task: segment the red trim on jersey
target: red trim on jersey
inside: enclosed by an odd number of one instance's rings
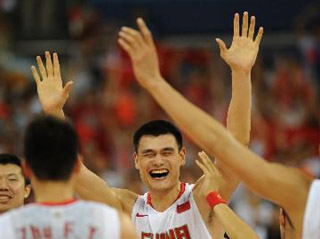
[[[177,205],[177,213],[179,214],[188,210],[191,208],[190,201],[188,201],[180,205]]]
[[[185,191],[186,184],[185,182],[181,182],[180,187],[180,191],[178,195],[178,196],[174,202],[176,202],[182,195]],[[147,204],[149,204],[152,208],[153,206],[151,201],[151,197],[150,192],[148,192],[147,197]]]
[[[71,204],[77,202],[78,200],[74,198],[64,201],[60,202],[45,202],[35,203],[39,205],[50,206],[62,206]]]

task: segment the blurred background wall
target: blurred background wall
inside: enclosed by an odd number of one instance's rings
[[[231,44],[233,13],[246,10],[257,18],[257,26],[264,26],[265,32],[258,58],[252,73],[253,95],[251,149],[268,160],[302,168],[315,176],[320,178],[320,161],[318,151],[319,139],[320,93],[320,1],[300,0],[261,1],[241,0],[62,0],[0,0],[0,152],[8,152],[22,155],[21,137],[26,124],[32,115],[42,111],[36,95],[36,87],[31,75],[30,66],[35,63],[35,57],[46,50],[59,53],[64,81],[74,80],[75,86],[64,110],[76,126],[80,135],[83,153],[87,166],[114,186],[125,187],[142,194],[145,190],[133,165],[131,140],[134,132],[141,124],[153,119],[168,119],[167,115],[162,111],[146,92],[136,84],[128,56],[118,47],[116,40],[121,25],[134,26],[137,16],[144,17],[156,38],[163,76],[190,100],[224,123],[231,92],[230,70],[220,58],[214,38],[219,37]],[[279,238],[278,208],[254,195],[241,185],[235,194],[232,205],[239,215],[255,228],[262,238]],[[182,181],[194,182],[201,173],[193,166],[198,148],[185,137],[188,162],[182,173]]]

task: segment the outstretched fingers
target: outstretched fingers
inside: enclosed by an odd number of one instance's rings
[[[152,35],[146,24],[142,18],[138,18],[137,20],[137,24],[144,40],[146,41],[148,45],[153,46],[154,46],[154,42],[152,36]]]
[[[263,27],[260,27],[257,35],[255,41],[256,45],[258,45],[259,47],[263,34]]]
[[[227,50],[227,48],[224,42],[224,40],[223,42],[220,38],[216,38],[216,41],[219,47],[221,56],[223,56]]]
[[[47,77],[47,73],[42,61],[41,57],[39,56],[36,57],[36,58],[39,69],[42,79],[43,80],[45,80]]]
[[[253,40],[253,38],[255,30],[255,16],[251,16],[250,25],[248,36],[249,39]]]
[[[63,90],[63,94],[66,99],[68,97],[71,90],[73,86],[73,81],[69,81],[65,86]]]
[[[239,37],[239,15],[237,12],[234,17],[234,37]]]
[[[46,63],[47,75],[48,77],[52,77],[53,75],[53,66],[51,58],[51,55],[49,51],[46,51],[45,53]]]
[[[31,66],[32,73],[36,83],[38,86],[41,82],[41,80],[39,75],[35,66]]]
[[[53,55],[53,73],[56,79],[57,78],[61,78],[60,65],[58,57],[58,55],[59,54],[55,53]]]
[[[241,36],[243,36],[247,37],[248,33],[248,12],[244,12],[243,15],[242,28],[242,32]]]

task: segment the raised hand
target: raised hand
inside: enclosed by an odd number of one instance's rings
[[[55,114],[55,116],[59,117],[63,107],[68,97],[73,84],[73,81],[68,82],[63,88],[61,76],[59,61],[57,53],[53,53],[53,64],[52,62],[50,53],[45,51],[46,64],[46,68],[44,65],[40,56],[37,56],[36,58],[40,73],[41,79],[39,75],[35,66],[31,66],[32,73],[37,85],[37,90],[39,99],[43,109],[45,113],[51,114]]]
[[[196,160],[196,163],[204,173],[204,177],[201,181],[200,186],[202,194],[206,197],[208,193],[214,191],[218,191],[221,179],[221,175],[219,171],[212,161],[206,153],[202,151],[198,153],[200,160]]]
[[[122,27],[119,33],[119,37],[118,41],[120,45],[128,54],[131,60],[136,78],[141,85],[146,88],[150,87],[155,82],[161,77],[158,58],[155,45],[150,31],[147,27],[144,21],[140,18],[137,19],[137,24],[139,28],[139,31],[128,27]]]
[[[255,22],[255,18],[256,17],[252,16],[250,22],[250,26],[248,26],[248,12],[244,12],[243,17],[242,30],[240,35],[239,19],[239,15],[237,12],[234,17],[234,31],[233,40],[230,48],[228,50],[225,44],[221,39],[217,38],[216,40],[219,46],[220,50],[220,54],[226,63],[230,66],[232,70],[250,71],[254,64],[259,50],[259,46],[262,38],[264,28],[260,27],[257,35],[254,40]]]

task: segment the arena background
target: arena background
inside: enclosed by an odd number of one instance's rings
[[[59,53],[64,81],[74,80],[75,86],[64,110],[76,126],[81,137],[82,150],[87,166],[114,186],[128,188],[142,194],[145,190],[133,165],[131,140],[134,131],[144,122],[154,119],[168,119],[166,115],[143,89],[136,84],[128,56],[120,49],[116,42],[118,31],[122,25],[134,26],[136,17],[143,16],[151,29],[157,42],[163,76],[190,100],[224,123],[231,92],[231,79],[229,69],[221,59],[214,38],[219,37],[231,43],[233,14],[246,10],[257,17],[257,26],[263,26],[265,31],[258,58],[252,74],[253,94],[251,149],[268,160],[302,168],[320,178],[320,160],[318,155],[320,106],[320,3],[315,1],[207,0],[70,0],[0,0],[0,151],[21,155],[22,150],[21,139],[25,125],[34,114],[42,111],[36,95],[36,87],[31,75],[30,66],[35,63],[35,56],[47,50]],[[234,195],[232,206],[238,214],[254,228],[263,239],[279,239],[278,208],[256,196],[241,186]],[[198,148],[185,137],[188,162],[182,173],[182,181],[194,182],[200,174],[194,162]]]

